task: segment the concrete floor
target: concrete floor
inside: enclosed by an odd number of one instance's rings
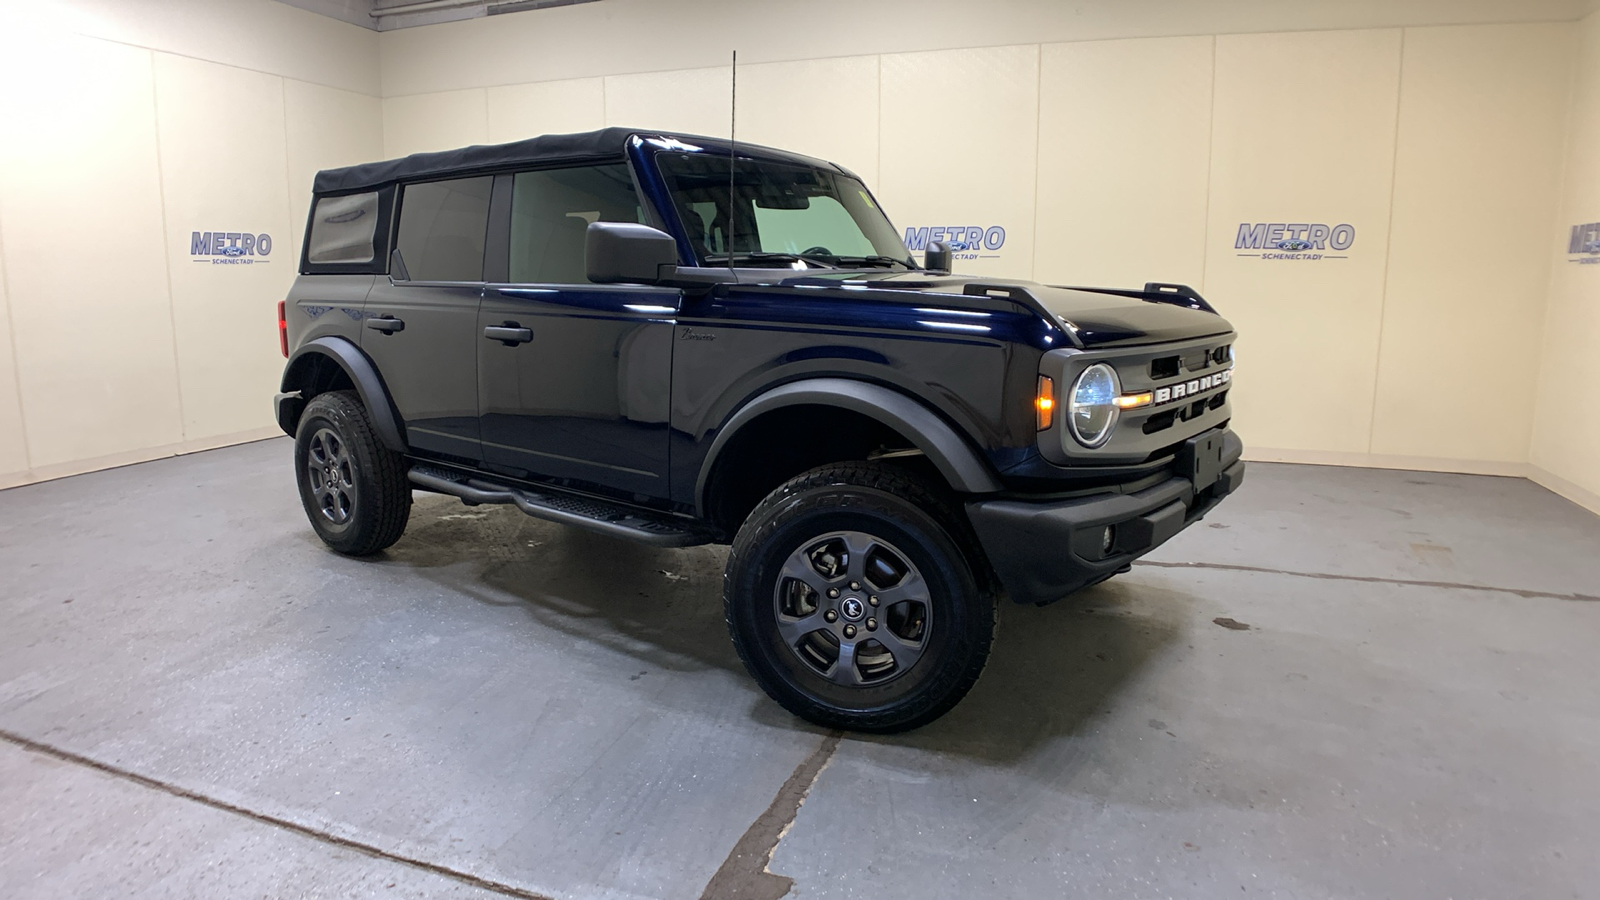
[[[441,497],[420,496],[407,536],[380,560],[357,562],[326,552],[303,522],[282,439],[0,492],[0,897],[780,897],[1284,896],[1289,897],[1600,897],[1600,519],[1523,480],[1255,464],[1243,491],[1131,573],[1048,609],[1005,607],[990,669],[967,700],[942,721],[906,736],[838,739],[783,713],[742,672],[720,621],[721,548],[656,551]]]

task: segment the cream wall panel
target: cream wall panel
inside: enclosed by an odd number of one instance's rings
[[[782,148],[834,162],[855,172],[875,191],[879,167],[879,57],[867,56],[739,66],[738,78],[738,139]],[[821,124],[812,112],[820,98],[825,98],[829,120]]]
[[[1046,45],[1041,48],[1038,221],[1035,279],[1049,283],[1138,286],[1150,281],[1200,284],[1204,268],[1214,40],[1208,36]]]
[[[23,418],[20,404],[10,321],[10,311],[5,286],[3,247],[0,247],[0,488],[23,481],[22,475],[29,468]]]
[[[527,84],[491,87],[487,89],[488,140],[493,143],[503,143],[549,134],[573,133],[604,128],[604,83],[602,78],[587,78]]]
[[[1372,441],[1373,453],[1523,462],[1527,459],[1538,368],[1526,364],[1540,355],[1549,260],[1549,221],[1557,200],[1571,69],[1570,27],[1550,24],[1407,29],[1405,38],[1390,247]]]
[[[1600,264],[1585,264],[1578,260],[1600,257],[1567,254],[1570,228],[1577,224],[1600,222],[1600,153],[1600,16],[1599,12],[1585,19],[1579,29],[1580,53],[1573,94],[1560,217],[1552,243],[1556,245],[1542,356],[1539,398],[1530,455],[1532,463],[1578,489],[1565,492],[1600,512],[1600,421],[1588,401],[1600,352]]]
[[[43,18],[86,35],[279,75],[378,96],[380,88],[379,35],[373,31],[270,0],[46,0],[42,3],[17,4],[19,14]]]
[[[731,66],[714,67],[607,77],[605,81],[605,122],[607,126],[618,126],[721,137],[729,135],[731,91]]]
[[[1380,324],[1399,83],[1401,32],[1381,30],[1218,37],[1205,294],[1239,330],[1239,375],[1235,383],[1236,424],[1248,447],[1368,452]],[[1345,259],[1295,260],[1241,256],[1234,242],[1241,223],[1352,225],[1356,236],[1348,251],[1324,250]],[[1297,73],[1322,73],[1309,81]]]
[[[1511,21],[1569,21],[1583,14],[1590,0],[1243,0],[1149,0],[1087,3],[1040,0],[975,3],[970,0],[810,0],[800,4],[779,0],[610,0],[394,31],[380,35],[384,96],[392,96],[501,84],[721,65],[737,47],[742,64],[815,58],[1040,43],[1162,36],[1279,32]],[[1302,69],[1262,75],[1292,82],[1327,74],[1297,75]],[[930,93],[945,81],[929,80]]]
[[[962,255],[954,264],[957,272],[1028,278],[1033,269],[1039,61],[1037,45],[888,55],[882,56],[881,157],[878,194],[898,228],[1005,228],[1005,240],[998,249]]]
[[[487,99],[484,89],[467,90],[388,98],[382,102],[384,157],[394,158],[418,152],[444,150],[488,142]]]
[[[0,242],[5,254],[5,273],[31,464],[34,469],[177,443],[182,437],[168,289],[154,103],[151,52],[112,43],[57,34],[8,32],[0,39]],[[62,339],[66,322],[72,325],[72,340]]]
[[[289,200],[288,212],[291,241],[283,246],[285,264],[293,267],[297,262],[309,209],[312,185],[316,172],[323,169],[379,160],[384,158],[382,114],[382,102],[376,98],[289,79],[283,79]]]
[[[290,240],[284,87],[277,76],[159,53],[155,61],[162,175],[174,322],[186,439],[192,441],[268,427],[272,422],[269,398],[276,392],[283,362],[278,350],[275,307],[294,279],[295,253]],[[215,232],[271,235],[271,253],[232,257],[192,254],[193,233]]]

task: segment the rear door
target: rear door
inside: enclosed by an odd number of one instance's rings
[[[486,176],[405,185],[401,191],[396,243],[398,262],[391,261],[389,278],[380,278],[368,297],[363,316],[361,347],[375,361],[405,424],[408,443],[419,454],[474,464],[483,459],[478,428],[477,357],[481,340],[476,320],[483,292],[483,266],[493,178]]]
[[[498,230],[508,244],[505,281],[488,285],[480,314],[479,391],[484,459],[491,467],[517,477],[545,479],[634,501],[668,499],[667,456],[673,321],[681,294],[676,288],[591,284],[585,276],[584,243],[587,225],[594,221],[642,222],[640,204],[628,166],[618,163],[521,172],[509,177],[508,225]]]

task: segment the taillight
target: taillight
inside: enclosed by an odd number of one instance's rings
[[[278,331],[281,353],[287,359],[289,354],[286,317],[286,301],[279,301],[277,305],[277,313]]]

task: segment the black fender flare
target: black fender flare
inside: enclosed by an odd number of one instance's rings
[[[763,414],[784,407],[802,405],[832,406],[863,414],[895,429],[922,451],[955,490],[964,494],[987,494],[1001,491],[1004,487],[977,451],[949,424],[925,404],[905,394],[877,384],[847,378],[823,377],[799,380],[770,389],[741,406],[720,429],[701,466],[695,490],[696,508],[703,516],[707,511],[707,489],[711,474],[726,444],[742,427]]]
[[[338,336],[323,336],[308,342],[296,350],[287,362],[281,382],[278,409],[279,424],[290,436],[294,434],[293,424],[304,406],[305,399],[301,399],[286,422],[285,395],[297,394],[302,388],[298,374],[303,367],[301,361],[311,356],[327,357],[340,367],[350,379],[370,417],[378,437],[386,447],[397,452],[409,452],[402,425],[385,385],[374,364],[353,342]]]

